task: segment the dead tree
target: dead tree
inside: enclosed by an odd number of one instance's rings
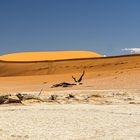
[[[76,78],[72,76],[72,77],[74,80],[76,84],[77,85],[81,85],[82,83],[81,82],[83,77],[85,73],[85,71],[83,71],[83,72],[79,79],[77,81]]]
[[[83,77],[85,73],[85,71],[83,71],[83,72],[79,79],[77,81],[76,78],[72,76],[72,78],[73,78],[75,83],[70,83],[64,82],[52,85],[51,88],[60,87],[70,87],[76,85],[81,85],[82,83],[81,82]]]

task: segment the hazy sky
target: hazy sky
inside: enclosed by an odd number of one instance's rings
[[[74,50],[88,50],[95,51],[102,54],[109,55],[115,55],[128,53],[133,52],[140,52],[140,0],[0,0],[0,54],[27,51],[41,51]]]

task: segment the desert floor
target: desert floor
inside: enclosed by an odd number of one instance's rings
[[[23,102],[23,105],[19,104],[3,105],[0,106],[0,117],[1,121],[0,128],[0,139],[3,140],[41,140],[79,140],[114,140],[139,140],[140,138],[140,90],[136,89],[126,90],[122,90],[70,90],[48,91],[47,96],[52,95],[57,95],[61,97],[61,99],[54,101],[46,103],[27,101]],[[67,94],[72,94],[76,97],[67,101],[64,99],[62,97],[69,95]],[[45,91],[41,96],[46,96],[46,95]],[[91,97],[87,100],[83,100],[87,97]],[[28,92],[31,94],[33,92]]]
[[[73,105],[69,104],[65,105],[55,105],[37,104],[39,105],[25,106],[20,106],[0,107],[0,116],[1,120],[0,131],[0,139],[3,140],[127,140],[140,140],[140,110],[138,105],[101,105],[81,104]]]

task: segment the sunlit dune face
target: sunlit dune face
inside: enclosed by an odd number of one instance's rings
[[[31,52],[17,53],[9,54],[1,56],[0,55],[0,60],[11,61],[36,61],[51,60],[63,60],[70,59],[85,58],[97,57],[101,57],[103,56],[94,52],[84,51],[61,51],[59,52]]]

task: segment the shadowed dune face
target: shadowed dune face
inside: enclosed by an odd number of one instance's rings
[[[28,61],[37,61],[52,60],[62,60],[71,59],[84,58],[97,57],[101,57],[103,56],[94,52],[84,51],[59,51],[57,52],[31,52],[17,53],[9,54],[1,56],[0,55],[0,60],[9,61],[21,61],[19,62]]]

